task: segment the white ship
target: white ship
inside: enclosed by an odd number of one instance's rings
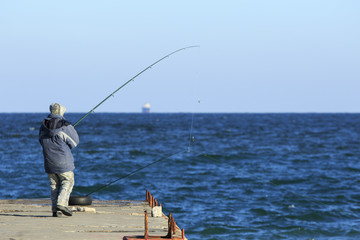
[[[142,113],[150,113],[150,109],[151,105],[149,103],[145,103],[142,108]]]

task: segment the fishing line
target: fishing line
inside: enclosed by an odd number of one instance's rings
[[[193,143],[195,142],[195,137],[193,135],[194,124],[194,120],[195,110],[198,110],[194,108],[193,109],[191,119],[191,121],[189,133],[189,137],[188,150],[187,148],[188,153],[190,153],[192,144]],[[195,99],[199,96],[198,91],[198,77],[196,77],[195,84],[192,85],[193,87],[193,98]],[[198,98],[197,103],[200,104],[200,98]],[[195,85],[195,88],[194,86]]]
[[[187,151],[189,154],[191,151],[191,147],[194,142],[195,142],[195,138],[193,134],[194,124],[194,115],[195,115],[194,111],[192,112],[191,121],[189,133],[189,141]],[[200,103],[200,100],[198,100],[198,103]]]
[[[193,135],[192,137],[193,124],[194,120],[194,113],[192,113],[191,125],[190,128],[189,139],[188,150],[187,150],[190,154],[191,143],[194,142],[195,139]]]
[[[194,120],[195,112],[195,108],[194,108],[191,115],[191,120],[189,132],[189,140],[187,148],[187,150],[183,152],[185,152],[190,153],[192,149],[192,146],[195,141],[195,138],[193,134],[194,126]],[[171,212],[170,209],[163,206],[162,205],[162,209],[168,212],[169,213]],[[198,96],[198,86],[196,83],[196,87],[194,95],[197,96]],[[197,103],[200,104],[200,100],[198,97]],[[198,81],[195,82],[198,83]]]

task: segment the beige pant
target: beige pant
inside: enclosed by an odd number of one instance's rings
[[[74,175],[73,171],[63,173],[59,174],[48,174],[48,177],[50,181],[51,194],[52,206],[52,211],[56,213],[56,206],[58,205],[67,207],[68,205],[69,198],[73,188],[74,184]]]

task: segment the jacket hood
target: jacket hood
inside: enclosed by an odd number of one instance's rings
[[[64,118],[58,115],[54,114],[49,114],[48,117],[43,120],[42,125],[42,137],[53,137],[57,135],[62,129],[62,127],[55,129],[50,129],[46,126],[45,122],[50,120],[54,118],[63,119],[65,119]]]
[[[45,119],[42,124],[42,137],[53,137],[57,135],[62,129],[63,128],[53,129],[48,129],[45,124],[44,121],[45,123]]]

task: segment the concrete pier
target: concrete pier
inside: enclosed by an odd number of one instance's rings
[[[9,240],[48,239],[60,240],[75,239],[81,240],[82,239],[123,239],[124,236],[144,236],[144,227],[145,211],[149,212],[148,224],[149,236],[166,236],[168,232],[168,217],[163,214],[161,217],[151,217],[151,208],[148,202],[144,201],[121,200],[107,201],[100,201],[94,200],[91,206],[70,206],[69,209],[73,210],[73,217],[68,217],[64,216],[52,217],[51,206],[51,201],[48,199],[18,199],[16,200],[0,200],[0,238]],[[175,234],[181,236],[181,232]]]

